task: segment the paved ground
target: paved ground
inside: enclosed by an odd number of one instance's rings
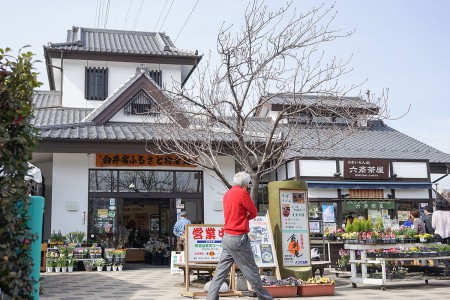
[[[158,267],[142,264],[128,264],[122,272],[100,272],[42,273],[43,283],[43,294],[39,299],[46,300],[54,300],[58,299],[71,300],[98,299],[144,299],[148,300],[159,299],[169,300],[174,299],[189,299],[180,295],[185,289],[182,275],[176,274],[171,276],[169,267]],[[406,281],[389,284],[384,292],[378,287],[367,285],[360,285],[353,289],[348,278],[336,278],[334,274],[329,276],[337,281],[335,296],[331,298],[335,300],[364,299],[375,299],[379,300],[390,299],[398,300],[415,298],[426,299],[446,299],[450,292],[450,280],[430,280],[427,286],[423,280]],[[250,297],[221,297],[221,299],[234,300],[257,299]],[[325,299],[330,297],[314,297],[310,298],[304,297],[304,299]],[[200,291],[195,287],[190,287],[190,291]],[[204,297],[196,297],[196,299],[204,299]],[[286,299],[297,299],[295,298],[282,298]]]

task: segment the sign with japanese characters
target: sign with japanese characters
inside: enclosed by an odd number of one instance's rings
[[[185,256],[184,251],[179,252],[175,251],[171,251],[171,262],[170,266],[171,270],[171,275],[174,274],[183,274],[183,270],[180,268],[176,266],[176,264],[183,263],[184,263],[184,258]]]
[[[308,217],[309,213],[307,205],[307,194],[306,190],[280,190],[280,197],[282,245],[282,260],[284,266],[310,266],[310,252],[309,229]]]
[[[272,234],[271,230],[268,223],[267,216],[258,216],[249,222],[250,231],[248,234],[253,252],[256,264],[260,267],[276,267],[274,254],[274,250]]]
[[[188,240],[187,241],[187,258],[188,262],[207,263],[205,262],[215,263],[219,262],[222,249],[222,241],[224,234],[223,225],[197,224],[188,224],[186,227]],[[258,216],[249,222],[250,231],[248,235],[253,252],[256,264],[260,267],[276,267],[275,255],[275,251],[272,234],[268,221],[267,216]]]
[[[389,179],[389,160],[369,159],[344,159],[344,163],[343,168],[344,173],[343,177],[346,179],[365,179],[374,180],[385,179]]]
[[[195,164],[186,161],[175,155],[158,155],[136,154],[120,154],[109,153],[105,154],[96,154],[96,167],[105,167],[142,166],[150,166],[173,167],[195,167]]]
[[[356,209],[368,209],[372,210],[391,209],[395,209],[395,201],[391,201],[389,200],[385,201],[371,200],[346,200],[343,205],[345,209],[349,210]]]
[[[206,263],[215,263],[219,262],[222,249],[222,241],[224,234],[223,225],[201,224],[186,224],[187,238],[187,262]]]

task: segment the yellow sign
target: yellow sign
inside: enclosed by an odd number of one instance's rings
[[[195,164],[182,159],[176,155],[172,154],[168,155],[158,155],[136,154],[113,154],[110,153],[106,154],[96,154],[96,167],[107,167],[130,166],[150,166],[173,167],[195,167]]]
[[[97,214],[99,218],[107,218],[108,216],[108,209],[98,209],[98,213]]]

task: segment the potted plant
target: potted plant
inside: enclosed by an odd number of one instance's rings
[[[105,266],[105,260],[103,258],[99,258],[94,261],[93,266],[97,267],[97,271],[102,271],[103,269],[104,264]]]
[[[262,283],[264,287],[269,293],[272,297],[281,297],[279,298],[286,297],[295,297],[297,294],[297,287],[301,284],[301,280],[299,280],[293,277],[288,277],[288,278],[281,280],[269,281],[264,278],[262,279]]]
[[[73,268],[75,261],[74,259],[68,259],[67,262],[67,271],[69,272],[73,272]]]
[[[46,271],[49,272],[53,272],[53,269],[56,265],[55,259],[53,258],[47,258],[46,267]]]
[[[62,235],[60,229],[56,234],[54,230],[50,237],[49,244],[53,244],[60,245],[64,244],[66,237]]]
[[[335,287],[335,281],[329,278],[323,277],[312,277],[307,280],[302,282],[302,284],[298,286],[298,295],[303,297],[322,296],[330,296],[334,295]]]
[[[339,252],[339,257],[340,257],[337,262],[338,266],[341,271],[347,271],[349,267],[350,253],[350,251],[348,250],[340,249]]]
[[[84,262],[83,260],[83,264],[84,266],[86,271],[92,271],[93,265],[93,261],[91,260],[85,260]]]

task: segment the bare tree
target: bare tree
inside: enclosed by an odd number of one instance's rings
[[[289,158],[304,155],[306,150],[332,149],[363,122],[372,117],[380,118],[387,95],[383,95],[375,101],[370,91],[363,97],[345,97],[348,93],[360,87],[362,83],[347,87],[338,85],[338,80],[352,70],[348,66],[350,60],[339,60],[334,57],[328,59],[320,46],[339,38],[349,37],[353,32],[342,32],[330,28],[335,17],[334,7],[317,7],[304,14],[298,13],[290,2],[276,12],[269,12],[263,2],[256,0],[246,8],[244,26],[237,32],[232,32],[233,26],[223,26],[218,35],[216,48],[221,60],[217,68],[212,68],[207,61],[198,67],[190,87],[178,85],[177,91],[166,91],[177,105],[160,109],[162,117],[151,126],[156,138],[148,144],[148,151],[154,153],[174,153],[186,159],[194,159],[197,164],[224,183],[228,187],[232,187],[222,170],[220,157],[230,157],[244,170],[250,174],[252,179],[251,196],[256,201],[261,177],[275,170]],[[278,112],[266,115],[269,110]]]

